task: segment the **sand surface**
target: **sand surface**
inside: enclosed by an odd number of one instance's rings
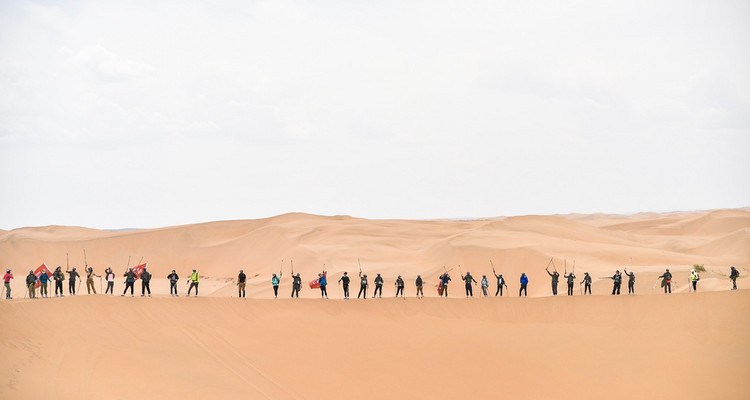
[[[148,230],[111,232],[75,227],[51,226],[0,231],[0,266],[14,269],[14,301],[0,300],[0,399],[273,398],[345,399],[356,398],[583,398],[691,398],[747,399],[750,366],[750,279],[750,212],[744,209],[659,214],[527,216],[468,221],[403,221],[288,214],[263,220],[229,221]],[[83,251],[98,274],[111,265],[121,276],[130,255],[132,267],[142,257],[154,275],[153,298],[120,297],[124,282],[118,276],[115,296],[84,295],[36,300],[24,299],[24,275],[41,264],[65,266],[68,252],[71,266],[84,267]],[[610,276],[627,264],[637,275],[636,296],[610,296],[611,280],[594,280],[594,296],[565,296],[551,297],[550,281],[544,270],[551,257],[562,274],[566,259],[569,272],[575,259],[577,282],[586,270],[596,277]],[[379,271],[385,278],[384,299],[343,301],[336,281],[345,270],[356,276],[359,258],[370,279]],[[489,261],[508,278],[513,297],[464,299],[459,271],[493,276]],[[319,300],[319,292],[305,286],[324,266],[330,275],[330,301]],[[197,268],[202,276],[200,298],[185,298],[185,280],[191,268]],[[438,299],[435,286],[444,266],[452,271],[451,299]],[[305,283],[300,300],[289,300],[291,259]],[[705,264],[698,293],[688,293],[687,274],[692,264]],[[664,295],[654,283],[667,266],[675,275],[673,295]],[[249,275],[248,300],[236,299],[234,280],[240,267]],[[180,298],[169,298],[166,275],[174,268],[181,274]],[[281,268],[283,259],[282,298],[273,301],[269,275]],[[530,275],[529,298],[516,298],[520,272]],[[395,278],[399,273],[405,277],[407,299],[393,299]],[[413,280],[419,273],[425,280],[427,299],[415,299]],[[739,267],[738,291],[728,291],[729,264]]]

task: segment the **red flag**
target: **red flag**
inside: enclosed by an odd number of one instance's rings
[[[317,278],[309,283],[309,285],[311,289],[320,288],[321,285],[320,284],[319,278]],[[324,271],[324,277],[328,278],[327,277],[327,271]]]
[[[37,279],[35,286],[37,288],[41,286],[41,282],[39,281],[39,277],[40,277],[42,273],[46,272],[50,280],[52,277],[52,271],[47,267],[45,263],[44,263],[34,271],[34,275],[38,278]]]
[[[147,266],[147,263],[144,263],[133,268],[133,271],[136,275],[137,279],[140,279],[140,277],[142,273]]]

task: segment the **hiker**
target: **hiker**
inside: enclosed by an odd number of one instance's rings
[[[147,270],[147,267],[144,267],[140,277],[142,284],[142,292],[141,297],[145,297],[145,292],[148,291],[148,296],[151,297],[150,284],[150,280],[152,276]]]
[[[53,273],[53,278],[55,281],[55,297],[60,297],[60,296],[64,297],[63,291],[63,287],[62,283],[65,278],[60,266],[57,266],[56,270]]]
[[[246,275],[244,272],[244,270],[240,270],[239,274],[238,275],[238,298],[245,298],[246,296]]]
[[[29,275],[27,275],[26,280],[26,284],[28,288],[29,293],[29,297],[32,299],[36,298],[35,294],[36,284],[37,278],[33,270],[30,270]]]
[[[402,275],[398,275],[396,282],[394,283],[397,289],[396,288],[396,293],[395,297],[399,297],[399,292],[403,298],[404,296],[404,282],[401,276]]]
[[[614,294],[620,295],[620,290],[622,278],[621,274],[619,270],[616,270],[616,274],[609,278],[613,280],[613,288],[612,295],[616,295]]]
[[[300,273],[297,273],[297,274],[293,276],[293,286],[291,294],[291,297],[294,298],[296,294],[297,299],[298,298],[301,287],[301,280]]]
[[[11,272],[11,269],[7,269],[9,270],[6,270],[6,274],[4,276],[4,285],[6,292],[6,300],[8,300],[12,299],[11,295],[11,291],[10,280],[14,278]]]
[[[663,278],[662,281],[661,286],[664,287],[664,292],[666,293],[670,293],[671,295],[671,286],[672,274],[670,273],[668,268],[667,268],[665,273],[659,276],[658,278]]]
[[[699,275],[695,269],[692,269],[690,274],[689,279],[692,285],[692,291],[695,292],[697,288],[697,283],[700,279]]]
[[[95,274],[92,267],[88,267],[87,274],[87,294],[91,294],[91,290],[95,294],[96,294],[94,282],[94,277],[99,277],[101,276]]]
[[[507,285],[503,277],[502,273],[496,275],[493,269],[493,275],[494,273],[497,280],[497,288],[495,296],[499,295],[498,294],[498,292],[502,298],[503,292],[503,286],[506,286],[507,289]]]
[[[196,269],[193,269],[191,274],[188,280],[189,284],[189,289],[187,295],[188,296],[190,296],[192,289],[195,288],[195,297],[199,297],[198,296],[199,274],[197,273]]]
[[[731,266],[731,270],[730,275],[729,277],[732,282],[733,286],[731,290],[737,290],[737,286],[736,281],[740,274],[739,273],[737,269],[733,266]]]
[[[440,276],[441,283],[442,287],[442,294],[446,297],[448,297],[448,286],[449,282],[451,279],[448,273],[446,272]]]
[[[363,299],[367,299],[367,291],[368,283],[367,274],[363,275],[360,271],[359,275],[360,279],[360,289],[358,294],[358,298],[359,300],[361,294],[364,294]]]
[[[350,279],[348,276],[347,272],[344,272],[342,277],[338,281],[340,284],[343,283],[344,298],[349,300],[349,287]]]
[[[567,292],[568,296],[572,296],[573,294],[574,280],[576,277],[573,272],[564,274],[564,278],[568,279],[567,280]]]
[[[625,267],[624,272],[629,278],[628,279],[628,295],[635,295],[634,290],[635,276],[633,272],[628,272],[626,268]]]
[[[521,296],[521,292],[525,293],[524,294],[524,297],[527,297],[527,286],[529,281],[528,278],[525,273],[522,273],[521,277],[520,278],[520,282],[519,297]]]
[[[472,276],[468,270],[466,275],[461,277],[465,282],[465,285],[466,297],[473,297],[473,290],[471,285],[472,281],[476,286],[477,282]]]
[[[374,282],[376,285],[376,287],[373,293],[373,298],[378,297],[382,297],[382,288],[384,281],[381,275],[378,273],[374,280]]]
[[[115,278],[115,274],[111,268],[107,268],[105,271],[105,278],[107,281],[107,287],[105,290],[105,294],[110,293],[108,294],[113,295],[113,291]]]
[[[584,295],[585,295],[587,291],[590,296],[591,294],[591,289],[592,279],[588,272],[584,272],[585,275],[583,279],[579,284],[584,284]]]
[[[39,279],[40,285],[40,295],[43,297],[48,297],[48,283],[50,279],[51,278],[47,272],[47,269],[45,268],[40,275],[38,281]]]
[[[170,287],[170,295],[174,297],[179,297],[177,289],[177,284],[179,280],[179,277],[175,270],[173,269],[169,275],[167,277],[168,281],[169,279]]]
[[[486,275],[483,275],[483,277],[481,281],[481,286],[483,293],[484,297],[488,297],[488,290],[489,282]]]
[[[557,289],[559,278],[559,274],[555,269],[554,273],[550,273],[547,266],[546,271],[551,277],[551,284],[552,288],[553,296],[557,296]]]
[[[77,278],[80,278],[80,276],[76,270],[76,267],[72,267],[74,268],[70,271],[66,271],[69,275],[68,282],[69,280],[69,294],[74,295],[76,295],[76,287],[75,283]]]
[[[271,282],[273,287],[274,293],[274,297],[277,298],[280,281],[281,275],[282,277],[282,273],[280,270],[280,273],[278,277],[274,272],[272,275]]]
[[[131,291],[131,297],[135,296],[134,295],[134,284],[137,278],[137,276],[135,272],[134,272],[132,268],[128,268],[128,270],[123,276],[126,278],[125,283],[125,289],[122,295],[120,296],[125,296],[125,295],[127,291],[129,287]]]
[[[416,286],[416,293],[417,291],[416,297],[419,298],[421,294],[421,297],[424,297],[423,288],[423,281],[421,277],[421,275],[418,275],[415,282]]]
[[[318,278],[319,276],[318,281],[320,284],[321,294],[321,298],[326,297],[324,298],[328,299],[326,285],[327,287],[327,282],[325,270],[323,273],[319,273]]]

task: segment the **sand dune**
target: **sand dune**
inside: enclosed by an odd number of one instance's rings
[[[2,351],[0,399],[103,398],[271,398],[276,399],[429,398],[448,399],[493,398],[747,399],[746,379],[750,373],[750,319],[744,317],[750,305],[750,290],[729,291],[729,265],[736,264],[742,275],[738,282],[741,289],[750,287],[750,210],[617,216],[529,216],[467,221],[369,220],[344,216],[327,217],[296,213],[258,220],[226,221],[134,231],[109,231],[57,226],[0,231],[0,264],[14,269],[14,301],[0,301],[0,347]],[[121,297],[123,278],[117,277],[114,296],[90,295],[24,301],[24,276],[39,264],[58,265],[84,266],[83,249],[97,274],[110,265],[120,276],[127,266],[145,260],[153,274],[153,298]],[[490,261],[508,280],[511,297],[465,299],[459,274],[470,269],[476,279],[489,274],[493,295],[495,287]],[[357,295],[358,258],[371,281],[377,272],[385,276],[384,299],[344,301],[337,281],[346,270],[353,276],[352,297]],[[575,270],[578,283],[586,270],[594,277],[593,296],[580,296],[581,286],[575,285],[575,296],[551,297],[550,279],[544,269],[552,257],[559,272]],[[627,265],[636,275],[636,296],[611,296],[613,271]],[[329,274],[329,300],[313,300],[321,295],[305,284],[325,267]],[[302,300],[289,300],[291,259],[303,278]],[[200,298],[185,298],[187,274],[193,267],[201,271]],[[437,276],[448,268],[453,275],[449,299],[436,299]],[[705,264],[698,293],[688,293],[688,272],[692,264]],[[673,295],[664,295],[656,277],[668,267],[674,272]],[[241,267],[248,274],[247,300],[237,299],[235,277]],[[174,268],[180,273],[179,298],[170,298],[166,275]],[[270,273],[283,270],[280,300],[272,300]],[[395,276],[405,276],[407,299],[393,299]],[[519,273],[529,274],[529,298],[517,298]],[[419,273],[425,280],[425,299],[415,299],[414,279]]]
[[[747,394],[750,319],[742,317],[750,305],[750,290],[733,292],[684,294],[668,296],[520,299],[387,299],[371,301],[286,301],[203,298],[168,298],[140,299],[83,296],[54,300],[0,302],[1,345],[2,351],[0,397],[6,399],[97,398],[270,398],[277,399],[438,398],[442,399],[497,398],[664,399],[745,399]]]

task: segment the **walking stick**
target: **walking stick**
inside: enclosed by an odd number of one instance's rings
[[[100,293],[103,294],[102,278],[103,277],[99,276],[100,284]]]

